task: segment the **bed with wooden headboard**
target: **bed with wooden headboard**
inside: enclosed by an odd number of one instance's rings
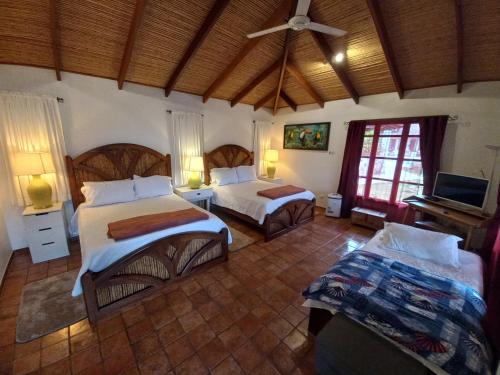
[[[264,233],[266,242],[294,229],[300,225],[313,220],[314,219],[315,199],[311,200],[303,199],[295,199],[284,204],[271,213],[267,215],[262,225],[254,219],[246,215],[228,208],[219,206],[212,204],[213,207],[243,220],[261,229]],[[226,144],[204,154],[204,176],[206,185],[210,185],[210,170],[213,168],[220,168],[227,167],[231,168],[246,165],[250,166],[254,164],[254,153],[238,145]]]
[[[205,268],[227,260],[228,248],[228,232],[226,227],[219,232],[197,231],[180,233],[162,238],[135,250],[103,270],[98,272],[87,271],[81,278],[84,297],[90,322],[95,323],[103,316],[161,289],[166,285],[177,281]],[[134,174],[143,177],[154,175],[171,176],[170,154],[165,155],[146,147],[133,144],[110,144],[87,151],[75,158],[66,155],[66,163],[74,209],[84,202],[84,198],[80,190],[84,181],[108,181],[132,178]]]

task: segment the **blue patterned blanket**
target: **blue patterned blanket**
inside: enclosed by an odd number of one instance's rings
[[[324,302],[336,310],[365,325],[422,357],[452,375],[470,374],[490,374],[492,356],[480,322],[486,311],[486,304],[476,291],[459,282],[429,273],[372,253],[361,251],[356,251],[344,257],[325,274],[312,283],[302,294],[305,298]]]

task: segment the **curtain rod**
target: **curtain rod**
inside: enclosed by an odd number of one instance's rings
[[[257,120],[252,120],[252,123],[255,124]],[[275,124],[275,122],[270,122],[271,124]]]
[[[460,118],[459,117],[458,115],[448,115],[448,121],[456,121]],[[411,119],[419,117],[417,116],[413,117],[408,117],[400,118],[388,119],[391,120],[395,120],[402,119],[400,120],[407,119]],[[364,120],[367,121],[382,121],[385,119],[371,119],[369,120]],[[351,121],[345,121],[343,125],[348,126],[350,122]],[[421,116],[424,117],[433,117],[431,116]]]
[[[58,97],[56,98],[59,103],[64,103],[64,98],[60,97]]]
[[[173,113],[173,110],[168,110],[170,109],[166,110],[166,112],[170,114]],[[199,114],[203,117],[204,117],[204,114]]]

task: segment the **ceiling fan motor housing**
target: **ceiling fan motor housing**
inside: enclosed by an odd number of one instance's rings
[[[294,30],[298,31],[306,29],[307,27],[310,23],[310,18],[306,16],[300,15],[292,17],[288,22],[288,25]]]

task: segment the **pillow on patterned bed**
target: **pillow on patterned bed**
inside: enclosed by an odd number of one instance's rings
[[[462,240],[461,238],[456,236],[417,228],[402,224],[386,222],[382,242],[388,248],[406,253],[417,258],[429,260],[442,265],[456,268],[460,268],[458,246],[458,242]]]

